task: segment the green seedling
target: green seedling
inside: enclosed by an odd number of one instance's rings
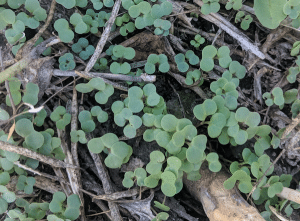
[[[4,30],[5,29],[7,25],[11,25],[15,23],[16,21],[16,16],[14,12],[10,9],[2,9],[4,10],[0,11],[0,22],[1,20],[0,26],[0,30]]]
[[[1,195],[0,200],[0,214],[2,214],[6,212],[8,208],[8,204],[11,203],[12,203],[16,200],[16,196],[14,192],[9,191],[5,186],[1,185],[0,186],[0,191]]]
[[[60,40],[65,43],[70,43],[74,38],[74,32],[70,29],[68,21],[65,19],[57,19],[54,24],[54,28],[58,33]]]
[[[59,0],[56,2],[62,5],[67,9],[70,9],[76,6],[83,8],[86,7],[88,2],[86,1],[88,0]]]
[[[21,98],[20,86],[21,88],[21,83],[19,79],[12,77],[14,78],[10,78],[9,82],[9,86],[12,97],[12,99],[15,105],[17,105],[21,102],[22,96]],[[8,95],[6,95],[6,103],[8,106],[12,106]]]
[[[201,38],[201,35],[197,34],[196,36],[195,34],[194,40],[191,40],[190,43],[192,45],[198,50],[201,44],[202,44],[206,41],[205,40],[202,36]]]
[[[297,19],[300,13],[300,2],[296,0],[289,0],[291,1],[287,1],[283,8],[283,10],[284,14],[288,15],[291,19]]]
[[[9,7],[13,9],[17,9],[26,2],[24,1],[26,0],[9,0],[5,1],[7,0],[3,0],[1,1],[3,5],[4,4],[7,3]]]
[[[95,95],[95,99],[99,104],[103,104],[107,103],[109,97],[114,93],[114,89],[111,85],[107,84],[106,85],[102,78],[93,78],[87,83],[83,83],[76,85],[76,90],[82,93],[88,93],[94,90],[95,89],[99,90]]]
[[[45,119],[47,116],[47,111],[46,113],[45,109],[43,109],[37,113],[35,118],[34,119],[33,123],[37,126],[40,127],[44,124]]]
[[[25,118],[18,120],[16,124],[15,130],[21,137],[25,138],[25,140],[23,144],[24,145],[32,149],[36,150],[40,148],[44,143],[44,138],[42,134],[41,133],[34,130],[33,123],[29,120]]]
[[[166,16],[171,14],[173,10],[173,7],[171,3],[167,1],[162,1],[162,4],[154,4],[151,10],[151,16],[155,19],[162,18],[160,17]]]
[[[299,114],[300,110],[300,100],[298,99],[294,101],[291,108],[292,116],[294,118]]]
[[[12,53],[16,56],[17,53],[20,48],[24,45],[26,41],[26,37],[22,35],[21,39],[18,40],[18,42],[19,44],[12,46]]]
[[[70,132],[71,140],[71,141],[75,143],[78,142],[82,143],[83,144],[87,143],[87,138],[86,140],[85,132],[81,130],[74,130]]]
[[[169,207],[157,201],[154,201],[155,206],[154,204],[154,206],[164,211],[168,211],[171,209]]]
[[[242,0],[229,0],[226,4],[225,8],[227,9],[225,10],[232,10],[230,9],[238,10],[242,8]]]
[[[41,7],[39,1],[37,0],[26,0],[25,3],[25,9],[30,12],[30,16],[23,12],[20,12],[17,16],[17,20],[19,20],[23,22],[25,26],[26,26],[32,29],[36,29],[39,25],[40,20],[41,21],[44,21],[47,17],[47,15],[46,10]]]
[[[300,27],[300,15],[295,19],[293,19],[291,24],[293,25],[291,26],[297,29]]]
[[[300,72],[300,56],[298,56],[296,62],[296,64],[299,66],[294,67],[290,67],[289,69],[289,73],[287,77],[287,79],[289,82],[290,83],[295,83],[296,81],[297,76]]]
[[[124,58],[128,60],[130,60],[134,58],[135,56],[135,51],[134,49],[129,47],[127,48],[121,45],[118,45],[113,47],[113,51],[112,52],[115,57],[119,59],[123,59]],[[127,62],[122,63],[114,62],[110,65],[110,71],[115,74],[120,74],[118,73],[127,74],[130,72],[131,68],[130,64]]]
[[[250,25],[253,20],[254,19],[250,16],[252,15],[246,15],[245,17],[245,13],[243,11],[239,11],[236,15],[235,19],[235,23],[241,22],[241,27],[243,30],[247,30],[248,29]]]
[[[169,71],[170,67],[167,56],[163,54],[158,55],[154,54],[150,54],[147,59],[147,63],[145,65],[145,71],[147,74],[151,74],[155,73],[156,69],[156,64],[160,65],[158,67],[158,68],[160,72],[165,73]]]
[[[99,60],[98,58],[93,68],[96,70],[100,71],[104,71],[104,70],[108,69],[108,65],[107,67],[108,62],[106,58],[100,58]]]
[[[203,4],[204,3],[202,7],[201,8],[201,13],[205,14],[203,15],[208,15],[210,13],[217,13],[220,9],[220,7],[219,0],[203,0]]]
[[[228,68],[232,61],[231,57],[230,56],[230,50],[227,46],[223,46],[218,49],[217,56],[219,61],[219,65],[224,68]]]
[[[262,25],[268,28],[272,29],[276,29],[282,21],[286,18],[287,14],[284,14],[283,8],[287,1],[285,0],[275,0],[277,1],[269,0],[255,0],[254,2],[254,6],[255,14],[258,19]]]
[[[88,32],[89,30],[89,26],[83,21],[83,17],[78,13],[74,13],[70,18],[70,22],[75,28],[75,32],[79,34],[83,34]]]
[[[135,169],[134,173],[130,171],[125,173],[123,182],[122,183],[124,187],[131,188],[133,186],[134,182],[132,179],[135,179],[137,181],[137,185],[140,186],[144,186],[144,179],[146,178],[147,174],[145,170],[146,169],[140,168],[136,168],[138,169]]]
[[[99,26],[100,27],[104,27],[106,22],[110,17],[111,13],[108,13],[104,11],[100,11],[97,16],[96,21],[98,22]],[[112,28],[112,32],[113,30],[114,25]]]
[[[20,175],[18,179],[18,182],[16,186],[17,189],[20,190],[24,191],[27,194],[31,194],[33,191],[33,187],[35,183],[35,179],[32,177],[27,177],[23,175]]]
[[[150,221],[161,221],[166,220],[170,217],[169,216],[166,212],[161,212],[157,214],[155,218]]]
[[[50,118],[52,121],[56,122],[56,124],[57,128],[63,130],[71,121],[71,114],[67,113],[65,107],[61,106],[57,106],[54,111],[51,113]]]
[[[136,136],[136,131],[142,124],[142,120],[141,118],[137,116],[132,114],[133,112],[132,110],[128,108],[124,108],[124,103],[120,101],[115,101],[112,106],[112,110],[114,114],[114,120],[117,125],[121,127],[124,127],[123,131],[125,136],[132,138]],[[125,126],[128,120],[129,124]]]
[[[151,12],[151,4],[145,1],[142,1],[137,4],[138,5],[133,5],[129,7],[128,12],[129,16],[136,19],[135,21],[135,25],[137,29],[143,29],[144,27],[152,25],[155,19],[151,16],[150,12]]]
[[[193,110],[193,112],[195,116],[198,120],[203,121],[205,120],[207,116],[213,115],[217,110],[217,105],[214,101],[210,99],[206,99],[203,103],[195,106]]]
[[[103,8],[103,2],[100,0],[91,0],[92,4],[93,2],[93,7],[95,10],[99,10]]]
[[[66,198],[66,195],[62,192],[57,192],[53,194],[53,198],[49,205],[49,208],[52,213],[57,214],[65,219],[74,220],[78,218],[80,214],[80,210],[79,209],[81,205],[80,199],[79,199],[78,195],[74,194],[71,195]],[[67,198],[67,205],[65,208],[64,203]]]
[[[222,166],[220,162],[219,161],[219,157],[217,153],[210,153],[206,156],[206,160],[208,161],[209,166],[209,170],[211,170],[213,172],[218,172],[220,171]]]
[[[147,172],[152,175],[159,174],[161,172],[163,161],[164,163],[165,158],[164,154],[162,152],[158,151],[154,151],[150,153],[150,162],[147,164],[146,169]]]
[[[186,77],[185,82],[187,85],[191,85],[195,83],[199,80],[200,80],[201,74],[200,70],[196,69],[197,70],[187,72],[187,76]],[[203,82],[203,78],[202,78],[199,84],[200,86]]]
[[[273,89],[271,93],[267,92],[263,94],[263,98],[265,99],[265,102],[267,106],[273,106],[271,105],[275,104],[279,106],[280,106],[284,105],[284,101],[285,101],[282,89],[278,87],[277,87]]]
[[[237,105],[237,103],[238,93],[236,89],[236,85],[232,82],[227,80],[227,79],[223,77],[221,78],[220,78],[216,81],[212,82],[210,86],[211,91],[213,91],[217,95],[221,95],[224,97],[225,105],[229,110],[233,110],[236,109]]]
[[[214,46],[210,45],[209,45],[205,47],[204,47],[202,51],[202,58],[200,62],[200,67],[202,70],[207,72],[212,70],[214,66],[214,62],[213,59],[217,54],[217,50]]]
[[[229,70],[231,74],[239,79],[243,79],[245,77],[246,73],[246,68],[237,61],[232,61],[229,66]]]
[[[44,138],[44,144],[39,148],[38,152],[42,154],[47,156],[51,156],[54,155],[56,159],[63,160],[65,159],[65,155],[62,150],[61,146],[61,142],[60,138],[54,137],[53,138],[54,132],[55,131],[51,131],[48,130],[40,132],[43,136]]]
[[[38,97],[39,89],[38,85],[34,84],[31,82],[30,82],[26,85],[26,89],[22,98],[22,100],[24,103],[28,103],[34,105],[36,105],[38,101]]]
[[[175,174],[170,171],[166,171],[161,174],[162,185],[161,183],[161,191],[168,197],[173,197],[177,192],[176,193],[176,188],[175,184],[176,180],[177,179]]]
[[[299,54],[300,48],[300,41],[296,41],[293,45],[292,49],[291,50],[291,54],[290,52],[291,56],[297,56]]]
[[[93,120],[92,115],[89,111],[84,110],[80,112],[78,116],[78,120],[80,121],[81,125],[81,129],[85,132],[89,133],[93,131],[94,130],[96,126]]]
[[[84,49],[88,47],[89,43],[87,39],[85,38],[80,38],[76,44],[75,42],[72,46],[72,48],[73,52],[77,53],[77,54],[84,50]]]
[[[129,32],[130,33],[131,33],[135,31],[135,24],[132,22],[130,22],[124,25],[120,28],[120,34],[123,36],[127,36]]]
[[[237,170],[239,171],[234,172],[232,176],[224,182],[224,187],[227,189],[232,189],[237,181],[239,181],[238,187],[241,192],[245,193],[249,193],[252,189],[251,178],[246,172],[242,170]]]
[[[177,65],[178,70],[181,72],[186,72],[189,68],[189,66],[185,59],[189,59],[188,60],[191,65],[195,65],[199,63],[199,58],[198,56],[194,54],[194,52],[190,50],[188,50],[185,55],[181,53],[176,55],[175,57],[175,61]]]
[[[83,16],[82,19],[82,21],[86,24],[88,29],[87,32],[89,31],[93,34],[97,34],[98,32],[99,22],[97,20],[96,14],[93,13],[95,13],[92,9],[92,13],[91,11],[88,12],[87,10],[87,14]],[[92,14],[93,15],[89,15],[88,13]]]
[[[129,159],[132,153],[132,147],[131,147],[124,142],[120,141],[116,135],[111,133],[107,133],[101,137],[91,139],[88,143],[88,147],[91,152],[96,153],[101,153],[106,147],[108,150],[108,155],[105,160],[104,162],[107,167],[112,168],[120,168],[122,164],[128,162]]]
[[[97,117],[98,122],[103,123],[107,121],[108,119],[108,114],[104,111],[102,110],[100,106],[94,106],[93,108],[92,106],[91,112],[92,116]]]
[[[46,213],[49,209],[49,203],[33,203],[29,204],[26,200],[22,198],[18,198],[15,202],[18,207],[24,208],[24,213],[20,213],[20,211],[19,209],[11,210],[9,211],[9,215],[11,218],[23,220],[40,220],[44,218],[46,214]],[[21,218],[24,217],[23,219]]]
[[[171,22],[167,20],[157,19],[154,21],[154,25],[155,29],[154,32],[156,35],[160,35],[165,36],[169,35],[169,30],[171,27]]]
[[[121,17],[117,17],[115,21],[115,24],[119,27],[123,25],[123,23],[129,22],[130,18],[129,14],[127,13],[123,14]]]

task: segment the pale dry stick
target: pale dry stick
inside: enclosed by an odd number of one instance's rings
[[[33,60],[39,58],[39,57],[43,52],[46,48],[45,46],[50,42],[55,39],[57,38],[53,37],[46,40],[40,44],[36,47],[32,49],[30,53],[26,56],[13,65],[6,69],[0,73],[0,83],[4,82],[7,79],[14,76],[25,68],[32,63]]]
[[[95,163],[95,165],[97,169],[98,174],[102,182],[104,191],[106,194],[110,194],[113,193],[113,190],[110,183],[109,179],[110,179],[104,166],[101,159],[99,154],[95,154],[91,152],[90,153]],[[111,211],[111,216],[112,216],[114,221],[121,221],[123,220],[120,214],[119,209],[117,204],[113,202],[108,202],[109,207]]]
[[[56,0],[52,0],[52,1],[49,12],[47,18],[46,22],[45,23],[41,29],[40,28],[37,34],[36,32],[36,34],[33,38],[28,41],[21,47],[16,55],[16,59],[18,60],[22,58],[23,51],[26,53],[28,53],[29,49],[30,51],[31,49],[35,43],[41,36],[45,31],[50,24],[52,20],[55,10],[56,4]]]
[[[118,90],[128,91],[128,88],[124,86],[114,82],[108,80],[101,77],[97,77],[100,78],[106,83],[111,85],[115,88],[120,89]],[[89,73],[83,72],[75,71],[76,74],[81,77],[87,79],[91,79],[91,77]]]
[[[113,193],[113,189],[110,183],[110,179],[108,174],[99,154],[96,154],[90,151],[89,151],[92,158],[95,164],[95,166],[97,170],[97,175],[101,181],[105,194],[111,194]],[[113,219],[113,221],[121,221],[123,220],[120,214],[120,212],[117,204],[112,202],[108,202],[109,208],[111,211],[111,215]],[[88,141],[92,139],[92,138],[89,134],[87,137]]]
[[[223,30],[228,34],[238,41],[243,49],[247,51],[249,51],[254,54],[261,59],[265,59],[265,55],[259,50],[259,48],[249,41],[249,39],[242,32],[223,17],[217,13],[211,13],[207,15],[200,13],[200,16],[205,19],[213,23]],[[204,3],[200,0],[194,0],[194,4],[195,3],[201,7]]]
[[[69,164],[65,163],[62,161],[49,157],[43,155],[26,148],[19,146],[0,141],[0,149],[11,152],[19,154],[30,158],[35,159],[51,166],[57,168],[66,168],[68,167],[73,168],[77,168],[79,167]]]
[[[131,197],[136,195],[139,194],[140,190],[140,188],[135,188],[124,191],[118,192],[117,192],[110,194],[109,194],[100,195],[93,197],[93,201],[95,199],[99,199],[103,200],[110,201],[116,200],[125,197]],[[141,191],[143,192],[148,189],[150,188],[146,187],[143,187]]]
[[[156,80],[156,76],[154,75],[149,75],[146,73],[141,74],[141,76],[131,76],[120,74],[103,73],[97,72],[90,72],[85,75],[86,79],[89,79],[99,77],[104,79],[119,80],[125,81],[138,82],[142,83],[143,82],[148,83],[155,82]],[[53,71],[53,75],[56,76],[65,76],[69,77],[73,76],[74,77],[78,75],[74,72],[76,71],[62,71],[58,69],[54,69]],[[79,73],[83,74],[83,72],[78,71]]]
[[[77,130],[78,128],[78,123],[77,119],[78,115],[78,111],[77,92],[75,86],[76,81],[74,79],[73,90],[72,107],[71,114],[72,118],[71,119],[71,131],[73,130]],[[85,214],[84,203],[84,198],[82,192],[78,191],[81,187],[82,189],[81,176],[80,170],[74,170],[72,174],[73,176],[70,181],[70,183],[73,179],[76,184],[77,189],[75,190],[77,191],[80,198],[82,207],[81,208],[81,219],[82,221],[86,220]],[[77,166],[80,167],[78,156],[78,150],[77,152],[78,146],[78,142],[71,142],[71,151],[72,152],[68,151],[71,155],[72,162]]]
[[[118,14],[119,9],[121,4],[121,0],[117,0],[115,3],[111,12],[111,15],[108,21],[107,20],[107,25],[104,30],[100,39],[98,43],[95,51],[88,63],[84,71],[86,73],[88,73],[93,67],[100,55],[106,43],[108,38],[113,24]]]

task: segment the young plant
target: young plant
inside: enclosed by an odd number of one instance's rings
[[[26,89],[22,98],[22,100],[24,103],[28,103],[32,105],[36,105],[38,101],[38,97],[39,89],[38,85],[34,84],[31,82],[30,82],[26,85]]]
[[[79,34],[83,34],[88,32],[89,30],[89,26],[83,21],[83,17],[78,13],[74,13],[70,18],[70,22],[75,28],[75,32]]]
[[[283,8],[283,10],[284,14],[288,15],[290,18],[291,19],[293,20],[298,18],[300,13],[300,2],[295,0],[289,0],[291,1],[287,1]]]
[[[60,40],[65,43],[70,43],[74,38],[74,32],[70,29],[68,21],[65,19],[57,19],[54,24],[54,28],[58,33]]]
[[[122,164],[127,163],[132,153],[132,147],[128,145],[124,142],[120,141],[116,135],[112,133],[108,133],[100,137],[91,139],[88,143],[88,148],[91,152],[96,153],[101,153],[105,149],[108,154],[108,156],[106,157],[104,162],[107,167],[112,168],[120,168]]]
[[[203,15],[208,15],[210,13],[217,13],[220,9],[220,7],[219,0],[203,0],[203,4],[204,3],[202,7],[201,8],[201,13],[205,14]]]
[[[86,140],[85,132],[81,130],[74,130],[70,132],[71,140],[71,141],[75,143],[77,142],[81,142],[79,143],[83,144],[87,143],[87,138]]]
[[[59,129],[63,130],[71,121],[71,114],[67,113],[65,107],[61,106],[57,106],[54,111],[51,113],[50,118],[52,121],[56,122],[56,127]]]
[[[152,221],[161,221],[166,220],[170,217],[169,216],[166,212],[161,212],[157,214],[156,217],[151,220]]]
[[[217,55],[217,50],[214,46],[210,45],[204,47],[202,51],[202,58],[200,62],[200,68],[204,71],[208,72],[212,70],[214,66],[214,62],[213,58]]]
[[[284,104],[284,98],[282,89],[278,87],[277,87],[273,89],[271,93],[267,92],[266,91],[263,95],[264,100],[265,98],[265,102],[267,106],[273,106],[271,105],[275,104],[279,106],[285,105]]]
[[[66,195],[62,192],[57,192],[53,194],[53,198],[49,205],[49,208],[52,213],[56,214],[60,217],[63,217],[64,219],[75,220],[79,217],[80,213],[80,209],[81,203],[78,195],[74,194],[71,195],[66,198]],[[64,203],[67,198],[67,205],[65,208]]]
[[[92,116],[90,112],[86,110],[84,110],[80,112],[78,116],[78,120],[79,120],[81,124],[81,128],[83,131],[88,133],[93,131],[94,130],[96,126],[93,120]]]
[[[186,77],[185,82],[187,85],[191,85],[200,80],[201,74],[200,70],[196,69],[193,71],[191,71],[187,72],[187,76]],[[200,86],[203,82],[203,77],[199,83]]]
[[[107,103],[109,97],[114,93],[114,87],[113,89],[112,85],[106,84],[105,83],[101,78],[93,78],[87,83],[83,83],[76,85],[76,90],[82,93],[88,93],[96,89],[99,91],[95,94],[95,99],[99,104],[103,104]]]
[[[296,41],[293,45],[292,49],[291,50],[291,54],[290,52],[291,56],[297,56],[299,54],[300,48],[300,41]]]
[[[241,22],[241,24],[240,25],[243,30],[247,30],[248,29],[250,25],[253,20],[254,19],[250,16],[252,15],[246,15],[246,17],[244,11],[239,11],[236,15],[235,19],[235,23]]]
[[[201,35],[197,34],[196,36],[195,34],[194,40],[191,40],[190,43],[192,45],[198,50],[201,44],[202,44],[206,41],[205,40],[202,36],[201,38]]]
[[[41,7],[39,1],[37,0],[26,0],[25,3],[25,9],[30,12],[30,16],[23,12],[20,12],[17,16],[17,20],[18,20],[22,21],[25,25],[26,26],[32,29],[36,29],[39,25],[40,23],[38,22],[43,21],[47,18],[47,15],[46,10]]]
[[[154,21],[154,25],[155,29],[154,32],[156,35],[160,35],[165,36],[169,35],[169,30],[171,27],[171,22],[167,20],[157,19]]]
[[[8,204],[11,203],[12,203],[16,200],[16,196],[14,192],[9,191],[5,186],[1,185],[0,186],[0,214],[2,214],[6,212],[8,208]]]
[[[184,72],[188,71],[189,67],[189,66],[185,59],[189,59],[188,60],[191,65],[197,65],[199,62],[199,57],[196,55],[195,55],[193,51],[189,50],[188,50],[185,55],[181,53],[176,55],[175,57],[175,61],[177,65],[177,67],[180,72]]]
[[[128,48],[121,45],[118,45],[113,47],[113,54],[116,58],[121,59],[125,59],[130,60],[134,58],[135,56],[135,50],[132,48],[128,47]],[[120,73],[124,74],[128,74],[130,72],[131,68],[130,64],[127,62],[120,63],[116,62],[113,62],[110,66],[110,71],[115,74],[120,74]]]
[[[169,71],[170,67],[167,56],[163,54],[158,55],[154,54],[150,54],[147,59],[147,63],[145,65],[145,71],[147,74],[151,74],[155,73],[156,69],[156,64],[158,64],[158,68],[160,72],[165,73]]]
[[[230,50],[227,46],[223,46],[218,49],[217,56],[219,61],[219,65],[224,68],[228,68],[232,61],[231,57],[230,56]]]
[[[33,177],[27,177],[23,175],[20,175],[18,179],[18,182],[16,186],[17,189],[20,190],[24,191],[27,194],[31,194],[33,191],[33,187],[36,181]]]
[[[226,4],[225,8],[227,9],[225,10],[232,10],[230,9],[238,10],[242,8],[242,0],[229,0]]]
[[[87,6],[87,0],[57,0],[57,4],[58,3],[62,5],[67,9],[70,9],[76,6],[83,8]]]
[[[100,58],[99,60],[98,58],[93,68],[98,71],[103,71],[108,69],[108,65],[107,67],[108,62],[106,58]]]

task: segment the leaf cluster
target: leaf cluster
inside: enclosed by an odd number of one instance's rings
[[[124,142],[123,141],[119,141],[118,137],[114,134],[112,133],[108,133],[100,137],[91,139],[88,143],[88,147],[91,152],[96,153],[100,153],[104,151],[109,155],[106,157],[104,162],[107,167],[112,168],[120,168],[122,164],[127,163],[132,153],[132,147],[128,145]]]
[[[95,94],[95,99],[99,104],[103,104],[107,103],[109,97],[114,93],[114,89],[112,85],[108,84],[107,84],[100,78],[93,78],[87,83],[81,83],[76,85],[76,90],[79,92],[84,93],[88,93],[94,90],[95,89],[99,91]]]
[[[62,130],[63,129],[71,122],[71,114],[67,113],[66,108],[62,106],[57,106],[54,111],[51,113],[50,117],[52,121],[56,122],[56,124],[57,128]]]
[[[53,198],[49,205],[49,208],[51,212],[64,219],[74,220],[78,218],[80,214],[80,210],[79,209],[81,205],[81,203],[78,195],[74,194],[71,195],[67,197],[66,196],[63,192],[57,192],[53,194]],[[67,205],[65,208],[64,202],[65,204],[65,200],[67,200]]]
[[[157,55],[155,54],[150,54],[147,59],[147,63],[145,65],[145,71],[147,74],[151,74],[155,73],[156,69],[156,64],[158,64],[158,70],[163,73],[165,73],[169,71],[170,67],[167,56],[164,54]]]

